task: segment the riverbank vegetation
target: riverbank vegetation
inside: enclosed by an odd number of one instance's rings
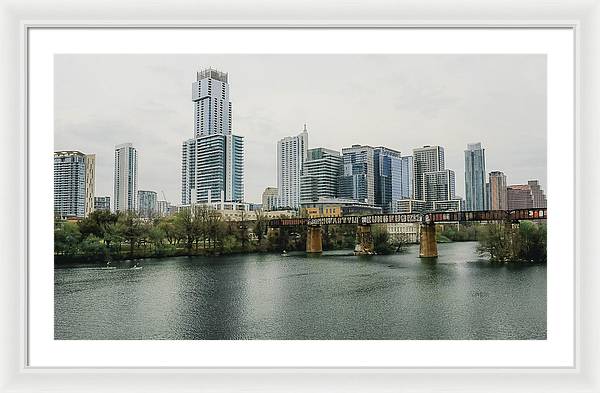
[[[476,223],[464,223],[466,224],[454,225],[445,225],[442,231],[436,235],[440,238],[446,242],[450,241],[454,242],[469,241],[477,241],[479,237],[479,230],[481,225]]]
[[[547,236],[545,223],[536,223],[528,221],[522,221],[517,224],[507,223],[492,223],[480,226],[478,233],[478,251],[480,255],[488,257],[491,262],[500,264],[509,263],[546,263],[547,259]]]
[[[141,218],[133,212],[113,213],[106,211],[95,211],[86,218],[76,222],[55,220],[54,233],[54,253],[56,262],[80,262],[174,256],[211,255],[258,252],[304,251],[307,231],[302,227],[286,227],[275,229],[267,229],[267,219],[259,213],[255,221],[225,221],[217,211],[203,206],[197,206],[192,209],[183,210],[172,216],[149,220]],[[355,225],[330,225],[323,227],[323,250],[353,249],[355,241]]]
[[[306,228],[302,226],[267,229],[267,219],[259,213],[255,221],[225,221],[217,211],[203,206],[196,206],[192,209],[183,210],[172,216],[147,220],[131,212],[123,213],[113,213],[106,211],[94,211],[89,217],[76,222],[56,220],[54,232],[54,253],[56,262],[63,263],[175,256],[212,255],[259,252],[305,251]],[[524,221],[518,224],[492,223],[483,225],[471,224],[444,227],[438,234],[438,242],[458,241],[479,241],[478,252],[494,263],[546,262],[546,224]],[[356,242],[356,225],[323,225],[323,250],[353,249]],[[374,252],[380,256],[406,250],[406,243],[391,236],[383,226],[374,226],[372,230]]]
[[[478,250],[480,255],[488,258],[493,263],[546,263],[546,223],[540,222],[522,221],[518,223],[470,223],[445,226],[437,235],[438,242],[444,242],[479,241]]]

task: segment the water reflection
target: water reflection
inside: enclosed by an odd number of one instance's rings
[[[175,258],[143,261],[144,270],[117,269],[112,271],[80,267],[55,270],[55,338],[60,339],[546,339],[546,266],[498,267],[481,260],[476,254],[474,243],[440,244],[440,256],[437,261],[419,260],[417,247],[410,247],[406,254],[359,258],[348,252],[327,252],[318,258],[309,258],[300,253],[284,257],[277,254],[245,255],[216,258]]]

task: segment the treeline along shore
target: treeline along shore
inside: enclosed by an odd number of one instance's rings
[[[208,255],[213,256],[237,253],[260,253],[290,251],[304,251],[306,242],[306,228],[301,226],[295,227],[283,227],[276,230],[268,230],[266,218],[259,213],[255,221],[225,221],[219,212],[204,206],[195,206],[168,217],[157,217],[153,219],[143,219],[133,212],[94,211],[87,218],[77,221],[55,219],[54,234],[54,263],[64,264],[73,263],[96,263],[116,260],[178,256]],[[493,263],[546,263],[546,224],[524,221],[517,224],[508,223],[462,224],[457,227],[446,225],[437,234],[439,242],[462,241],[479,241],[478,252]],[[356,225],[328,225],[323,227],[323,250],[353,249],[355,244]],[[406,242],[390,235],[383,225],[375,225],[372,232],[375,252],[380,255],[406,251]]]

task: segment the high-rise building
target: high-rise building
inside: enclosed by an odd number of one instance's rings
[[[546,196],[539,184],[538,180],[529,180],[527,185],[531,188],[533,203],[533,208],[547,208],[547,201]]]
[[[182,156],[182,204],[199,203],[209,203],[217,201],[243,201],[243,138],[236,135],[211,134],[184,142]],[[191,201],[192,189],[195,189],[195,200]]]
[[[400,152],[384,147],[376,147],[374,150],[374,161],[375,169],[374,173],[375,187],[375,205],[380,206],[384,212],[389,212],[392,208],[392,202],[396,200],[402,199],[402,158]]]
[[[464,210],[463,207],[464,204],[462,198],[451,199],[453,200],[441,201],[437,201],[433,202],[433,211],[439,212],[444,211],[460,211]]]
[[[413,172],[414,180],[413,184],[414,188],[414,199],[421,200],[425,200],[425,192],[424,173],[429,172],[434,172],[443,171],[445,167],[444,149],[439,146],[423,146],[425,147],[413,149]]]
[[[192,201],[192,190],[195,190],[196,184],[196,139],[190,139],[182,142],[182,159],[181,182],[181,190],[182,188],[181,201],[182,205],[189,205]]]
[[[307,156],[303,166],[301,178],[301,193],[300,202],[303,203],[317,201],[321,198],[337,198],[339,194],[339,179],[342,169],[342,159],[339,152],[324,148],[316,148],[307,150]]]
[[[298,209],[300,202],[300,194],[301,178],[303,165],[307,155],[308,139],[308,133],[304,124],[304,129],[298,136],[286,137],[278,141],[277,146],[278,199],[279,207],[286,208]]]
[[[95,184],[95,166],[96,158],[95,154],[88,154],[85,158],[85,172],[86,186],[85,201],[85,210],[84,214],[86,218],[90,213],[94,211]]]
[[[194,104],[194,138],[184,141],[182,145],[182,204],[222,202],[229,201],[242,201],[244,197],[244,144],[243,137],[231,133],[232,119],[231,103],[229,99],[229,91],[228,74],[209,68],[197,73],[197,79],[192,86],[192,100]]]
[[[169,202],[165,200],[158,200],[157,203],[157,215],[160,217],[165,217],[170,215],[170,206],[171,206]]]
[[[402,156],[401,159],[401,199],[410,199],[414,198],[414,189],[413,185],[414,177],[414,165],[412,156]]]
[[[231,134],[232,105],[229,99],[229,93],[228,74],[211,68],[197,72],[197,79],[192,86],[192,100],[194,103],[194,115],[195,137],[217,134],[222,134],[226,135]]]
[[[111,209],[110,198],[111,200],[110,196],[100,196],[94,198],[94,210],[99,211],[99,210],[110,211]]]
[[[489,173],[489,210],[508,210],[508,202],[507,189],[506,176],[503,172],[497,171],[493,171]]]
[[[95,177],[95,155],[86,155],[78,151],[58,151],[54,153],[54,212],[61,217],[76,217],[80,218],[87,217],[94,209]]]
[[[157,193],[154,191],[150,191],[138,190],[138,196],[137,209],[140,217],[147,218],[154,218],[157,214]]]
[[[433,203],[440,201],[447,201],[455,199],[455,175],[454,171],[446,169],[446,170],[431,172],[427,172],[423,173],[424,191],[424,199],[427,203],[429,208],[434,208]]]
[[[412,199],[403,199],[392,202],[392,213],[422,213],[427,210],[427,206],[425,201]]]
[[[369,146],[354,145],[351,147],[342,149],[343,168],[342,175],[340,179],[340,197],[354,200],[371,205],[375,205],[375,158],[374,160],[375,151],[373,147]]]
[[[278,197],[278,192],[277,188],[273,187],[266,187],[262,194],[262,209],[265,211],[271,211],[276,209],[278,205],[277,201]]]
[[[116,212],[121,211],[135,211],[137,200],[137,176],[138,160],[137,151],[130,142],[115,146],[114,174],[114,209]]]
[[[546,197],[537,180],[529,180],[528,184],[518,185],[509,185],[507,189],[508,210],[518,209],[539,208],[547,208]]]
[[[464,151],[465,159],[465,185],[466,211],[481,211],[487,209],[486,186],[485,151],[481,146],[481,143],[467,144],[467,150]]]
[[[533,199],[530,187],[527,185],[509,185],[507,188],[507,202],[509,210],[518,209],[527,209],[533,207]]]

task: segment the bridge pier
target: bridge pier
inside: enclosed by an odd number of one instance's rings
[[[320,225],[307,225],[306,248],[306,252],[309,254],[318,254],[322,253],[323,249],[322,244],[322,229]]]
[[[356,238],[356,243],[354,251],[354,255],[374,255],[374,247],[372,234],[371,229],[371,225],[363,225],[359,224],[357,227]]]
[[[419,258],[437,258],[438,254],[436,238],[436,230],[435,223],[431,222],[423,222],[420,226],[420,247]]]

